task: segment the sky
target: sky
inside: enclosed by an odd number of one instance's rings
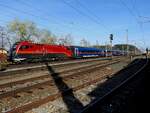
[[[143,48],[150,47],[150,37],[149,39],[150,33],[150,12],[149,14],[150,8],[150,0],[0,0],[0,25],[5,27],[8,23],[16,18],[21,20],[26,22],[26,20],[35,22],[39,28],[43,29],[47,29],[59,37],[67,34],[71,34],[74,39],[74,45],[78,45],[81,39],[85,38],[87,40],[92,44],[96,44],[97,41],[100,44],[109,44],[109,34],[113,34],[114,37],[113,44],[127,43],[126,39],[127,35],[127,29],[128,31],[128,43],[137,45],[139,48]]]

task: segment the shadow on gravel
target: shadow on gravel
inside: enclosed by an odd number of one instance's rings
[[[45,63],[49,72],[51,77],[53,78],[54,82],[57,87],[59,91],[62,95],[62,98],[68,109],[69,113],[76,113],[82,109],[83,109],[83,105],[82,104],[74,95],[72,90],[69,90],[67,89],[71,89],[70,88],[63,80],[62,77],[60,77],[59,73],[56,73],[52,67],[47,64],[49,63]],[[66,93],[62,93],[66,90],[68,90],[67,92],[67,95]]]
[[[80,113],[140,113],[145,113],[146,109],[149,109],[144,105],[146,105],[145,102],[148,102],[146,98],[148,97],[148,76],[144,76],[150,74],[150,62],[147,70],[145,71],[143,71],[139,74],[140,76],[137,81],[133,84],[137,84],[129,88],[129,91],[124,91],[123,94],[115,96],[114,98],[109,97],[108,103],[104,101],[106,101],[107,100],[102,100],[101,103],[93,107],[88,107],[91,109],[86,109],[82,112]],[[127,66],[128,67],[130,68],[130,71],[125,71],[125,69],[123,69],[120,71],[114,74],[112,78],[108,78],[104,83],[98,85],[92,92],[88,94],[90,97],[94,98],[94,101],[93,101],[86,106],[88,106],[93,104],[94,105],[93,103],[109,91],[115,86],[118,84],[119,84],[126,78],[135,72],[141,64],[145,62],[145,59],[142,59],[139,63],[135,65],[136,67],[137,68],[133,68],[133,64],[139,59],[136,59]],[[141,76],[142,74],[142,78]]]

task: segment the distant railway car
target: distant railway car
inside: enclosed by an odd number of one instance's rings
[[[60,45],[55,45],[41,44],[33,43],[29,41],[21,41],[23,42],[18,42],[13,45],[11,50],[10,51],[10,60],[14,61],[15,62],[27,60],[43,60],[58,59],[56,58],[62,59],[72,57],[72,51],[67,48],[67,47]]]
[[[112,56],[112,51],[110,50],[105,50],[105,57],[109,57]]]
[[[123,52],[119,50],[112,50],[112,55],[115,56],[122,56],[123,54]]]
[[[128,54],[124,51],[118,50],[105,50],[105,55],[108,56],[124,56]]]
[[[101,57],[105,56],[105,51],[102,49],[93,48],[87,47],[74,46],[70,46],[71,52],[72,50],[73,56],[74,58],[78,58],[93,57]]]

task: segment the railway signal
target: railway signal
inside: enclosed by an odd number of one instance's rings
[[[111,56],[113,56],[112,53],[112,44],[113,38],[113,34],[110,34],[110,38],[109,36],[110,40],[111,48]]]
[[[150,49],[146,48],[146,58],[148,58],[149,50]]]
[[[110,39],[112,42],[113,38],[113,34],[110,34]]]

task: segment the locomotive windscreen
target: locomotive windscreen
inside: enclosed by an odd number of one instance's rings
[[[9,56],[9,60],[13,60],[11,59],[15,56],[16,52],[16,48],[19,42],[18,42],[14,44],[13,45],[11,49],[10,48]]]

